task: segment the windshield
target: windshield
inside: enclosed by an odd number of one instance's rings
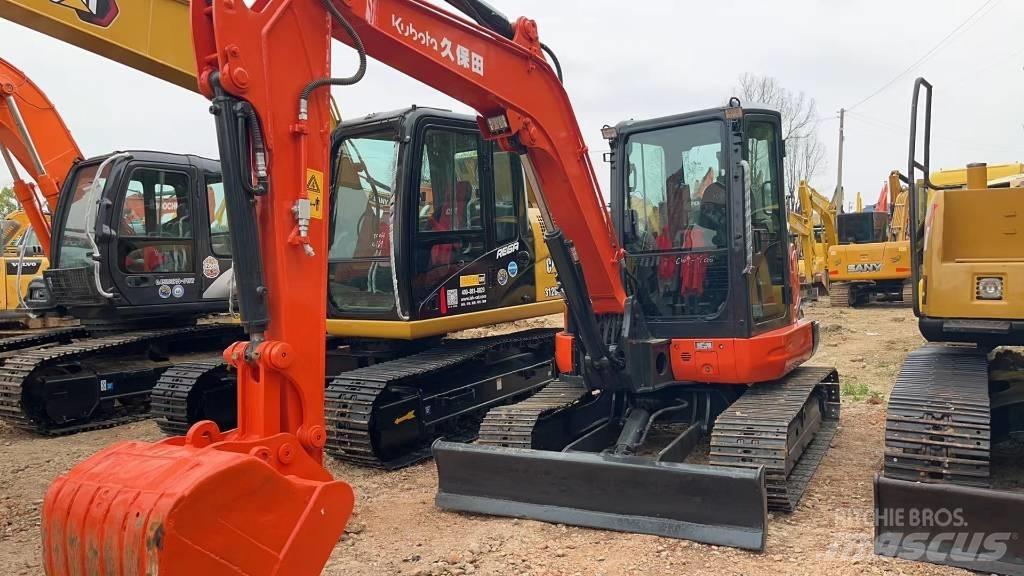
[[[59,268],[73,268],[91,266],[92,260],[89,256],[92,252],[92,246],[87,234],[93,231],[95,223],[90,220],[90,215],[94,215],[98,196],[90,192],[100,164],[93,164],[79,168],[76,172],[71,186],[68,190],[72,197],[66,200],[66,207],[63,213],[64,218],[56,256]],[[99,178],[98,189],[102,190],[107,173],[105,173]]]
[[[843,214],[838,217],[837,225],[840,244],[855,244],[879,242],[884,242],[887,233],[888,215],[883,212],[861,212]]]
[[[635,235],[627,239],[628,269],[634,280],[632,284],[649,317],[707,315],[716,313],[723,307],[728,291],[727,246],[727,199],[723,159],[722,124],[717,120],[634,134],[627,140],[626,206],[636,224]]]
[[[335,309],[342,311],[367,312],[391,311],[395,308],[394,286],[391,263],[391,224],[398,146],[395,130],[388,128],[343,139],[338,149],[334,167],[334,194],[331,215],[332,234],[329,253],[330,269],[330,297]]]

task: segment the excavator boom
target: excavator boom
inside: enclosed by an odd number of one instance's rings
[[[66,42],[193,91],[197,90],[195,75],[195,61],[190,46],[189,4],[186,0],[32,0],[0,0],[0,17]]]
[[[83,156],[69,130],[44,92],[21,71],[5,60],[0,59],[0,153],[14,181],[15,193],[48,256],[50,248],[50,226],[44,212],[54,213],[63,179]],[[33,183],[23,180],[12,158],[16,160],[27,172]],[[47,206],[41,206],[37,191]]]

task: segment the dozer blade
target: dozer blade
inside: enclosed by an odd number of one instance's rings
[[[628,532],[645,533],[706,543],[761,551],[765,544],[767,510],[764,468],[738,469],[653,461],[649,458],[600,455],[580,452],[560,452],[463,444],[438,441],[432,446],[440,481],[435,503],[443,509],[522,518]]]
[[[922,483],[888,478],[879,472],[874,481],[875,505],[875,554],[957,567],[981,572],[1024,576],[1024,494],[1006,491],[949,484]]]
[[[261,458],[233,450],[212,445],[201,448],[186,445],[178,438],[155,444],[128,442],[112,446],[78,465],[51,485],[44,502],[42,527],[45,571],[50,576],[83,574],[185,576],[214,575],[319,575],[352,510],[354,494],[347,484],[329,479],[308,480],[278,472]]]

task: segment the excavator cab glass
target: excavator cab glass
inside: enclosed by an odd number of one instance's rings
[[[837,216],[837,226],[840,244],[859,244],[885,242],[888,234],[889,215],[885,212],[867,211],[842,214]]]
[[[206,314],[226,311],[232,261],[227,242],[227,219],[223,212],[223,195],[219,162],[203,158],[157,152],[133,151],[104,156],[78,163],[65,181],[53,222],[53,267],[43,273],[54,304],[68,307],[77,317],[107,322],[165,314],[186,322]]]
[[[770,328],[787,318],[788,251],[781,181],[781,143],[776,115],[747,113],[742,121],[728,120],[720,109],[649,121],[620,123],[613,145],[617,160],[613,165],[614,210],[626,252],[625,271],[631,294],[636,298],[653,334],[668,337],[686,335],[743,337]]]
[[[534,262],[534,242],[526,208],[526,186],[519,157],[482,138],[474,118],[432,108],[418,107],[344,123],[335,131],[333,147],[333,202],[329,259],[329,313],[331,319],[428,320],[531,303],[538,301]]]
[[[331,211],[332,235],[329,251],[329,299],[334,309],[341,313],[394,313],[396,305],[391,256],[392,233],[391,229],[398,150],[397,133],[393,126],[353,135],[341,139],[335,146],[333,207]]]

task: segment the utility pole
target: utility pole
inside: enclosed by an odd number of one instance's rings
[[[837,213],[844,213],[843,176],[843,157],[844,135],[844,129],[845,109],[841,108],[839,112],[839,131],[838,154],[838,168],[837,183],[834,198],[834,202],[837,209]]]

